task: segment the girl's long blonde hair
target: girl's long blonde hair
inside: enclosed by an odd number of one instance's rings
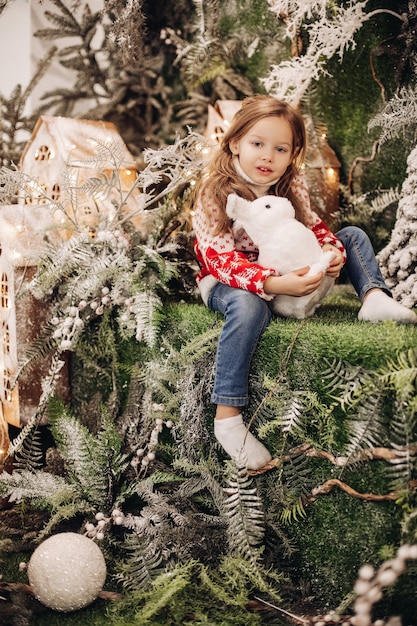
[[[275,116],[283,118],[291,127],[293,136],[293,150],[291,162],[280,179],[270,190],[270,194],[288,198],[292,202],[295,209],[297,219],[304,222],[304,216],[299,202],[291,188],[291,182],[300,169],[305,157],[306,145],[306,134],[304,121],[300,113],[285,102],[268,95],[258,95],[244,99],[241,108],[237,111],[232,120],[229,128],[223,137],[221,143],[209,165],[207,174],[202,183],[202,187],[210,193],[215,199],[217,204],[222,211],[220,222],[216,234],[224,233],[230,227],[231,221],[225,212],[227,197],[230,193],[235,193],[249,200],[255,199],[255,195],[238,175],[233,165],[234,156],[231,151],[229,145],[232,139],[240,140],[250,129],[253,125],[262,119]]]

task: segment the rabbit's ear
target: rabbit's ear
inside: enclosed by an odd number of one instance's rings
[[[226,206],[226,212],[229,217],[233,219],[236,219],[237,210],[239,202],[244,202],[246,201],[242,198],[241,198],[236,194],[233,193],[228,195]]]

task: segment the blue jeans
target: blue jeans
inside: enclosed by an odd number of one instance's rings
[[[217,348],[215,381],[211,399],[214,404],[243,407],[249,403],[248,380],[253,355],[263,333],[269,324],[272,314],[267,302],[252,292],[228,286],[220,282],[215,285],[210,293],[207,304],[210,309],[220,312],[225,318]],[[379,288],[391,295],[385,284],[374,254],[371,242],[365,232],[353,225],[338,231],[337,236],[346,248],[347,260],[345,267],[351,282],[361,300],[370,289]]]
[[[393,296],[385,283],[375,256],[371,241],[366,233],[361,229],[355,226],[347,226],[336,233],[336,237],[342,242],[346,250],[347,259],[343,271],[346,272],[351,282],[361,301],[369,290],[375,288],[381,289],[390,296]]]

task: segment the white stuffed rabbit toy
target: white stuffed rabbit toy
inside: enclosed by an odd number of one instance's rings
[[[331,251],[324,252],[320,246],[313,232],[296,219],[294,209],[289,199],[273,196],[263,196],[252,201],[246,200],[235,194],[229,194],[226,209],[228,215],[234,222],[234,228],[243,228],[252,240],[259,250],[258,263],[265,267],[274,269],[281,275],[306,266],[310,266],[309,274],[313,275],[319,272],[325,273],[334,255]],[[277,315],[301,319],[312,315],[322,300],[334,285],[334,279],[325,274],[318,289],[311,294],[303,296],[276,295],[272,303],[272,309]]]

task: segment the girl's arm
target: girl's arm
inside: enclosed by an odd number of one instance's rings
[[[308,275],[309,266],[296,270],[280,276],[269,276],[264,283],[264,289],[266,293],[274,295],[304,296],[310,294],[318,288],[323,277],[323,273],[320,272],[312,276]]]
[[[199,281],[209,275],[213,276],[217,280],[233,287],[245,289],[253,292],[266,300],[271,300],[273,296],[264,290],[264,283],[268,277],[277,273],[274,269],[260,266],[256,261],[258,251],[249,237],[243,237],[238,250],[232,230],[220,235],[215,235],[220,209],[208,195],[203,192],[196,200],[193,226],[196,236],[195,250],[201,270],[197,280]]]

